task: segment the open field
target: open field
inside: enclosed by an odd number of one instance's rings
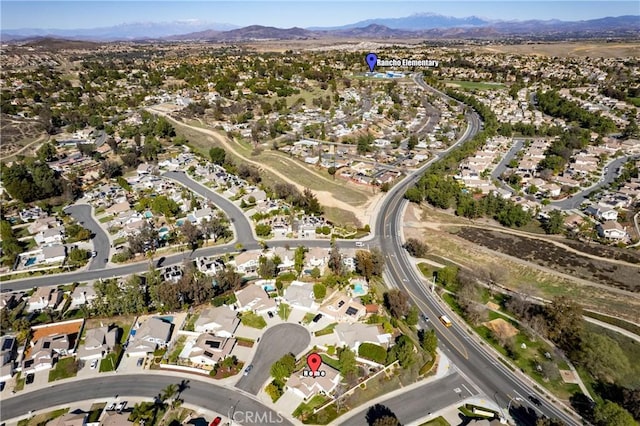
[[[635,42],[623,43],[583,42],[581,43],[547,43],[525,44],[503,45],[493,45],[489,47],[478,47],[479,52],[521,54],[536,55],[555,57],[603,57],[607,58],[626,57],[636,57],[640,55],[640,43]]]
[[[263,183],[268,186],[283,182],[294,184],[301,191],[305,188],[310,188],[316,195],[320,203],[325,209],[325,215],[329,221],[341,225],[352,225],[359,226],[369,223],[369,215],[379,196],[374,194],[372,189],[361,189],[340,179],[333,180],[324,170],[318,170],[310,169],[300,162],[281,153],[272,151],[263,151],[256,155],[248,143],[232,140],[223,133],[192,120],[187,123],[180,122],[168,116],[176,130],[177,134],[184,136],[195,150],[206,156],[210,148],[216,146],[224,148],[231,159],[237,163],[248,163],[260,168]]]
[[[460,229],[457,235],[470,241],[498,251],[554,269],[566,274],[570,274],[584,279],[591,280],[607,285],[612,285],[627,290],[636,292],[640,291],[640,267],[629,266],[590,259],[568,251],[550,243],[540,240],[502,233],[497,231],[465,227]]]
[[[2,142],[0,145],[0,157],[5,161],[9,161],[13,160],[15,155],[19,154],[27,156],[34,154],[39,145],[45,141],[47,137],[41,129],[37,121],[24,120],[3,114],[0,117],[0,134],[2,134]]]
[[[445,81],[446,85],[451,87],[472,90],[476,89],[481,90],[494,90],[501,89],[505,87],[503,84],[499,83],[484,82],[464,81],[453,80],[449,81]]]
[[[585,308],[638,323],[640,319],[640,296],[636,297],[633,293],[600,284],[593,284],[567,274],[560,273],[550,268],[478,245],[439,228],[439,222],[458,222],[455,217],[448,217],[444,212],[430,208],[419,209],[411,205],[405,216],[405,238],[409,235],[418,238],[422,235],[422,239],[429,247],[429,258],[436,257],[441,265],[444,261],[474,270],[494,271],[499,274],[498,284],[512,290],[551,300],[554,296],[565,295],[580,302]]]

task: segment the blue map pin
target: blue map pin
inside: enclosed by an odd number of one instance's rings
[[[378,59],[377,55],[374,53],[368,53],[365,58],[368,65],[369,65],[370,71],[371,72],[373,72],[377,63],[377,59]]]

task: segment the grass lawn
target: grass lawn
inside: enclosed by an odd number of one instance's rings
[[[278,314],[281,319],[286,321],[288,318],[292,310],[290,306],[289,305],[285,303],[281,303],[279,306],[278,310]]]
[[[200,315],[199,313],[194,313],[196,314],[189,314],[188,318],[184,327],[185,332],[186,331],[194,331],[195,325],[195,323],[198,319]]]
[[[74,357],[66,357],[68,358],[63,358],[58,361],[54,369],[50,370],[49,375],[49,382],[53,381],[72,377],[76,376],[77,372],[77,368],[76,361]]]
[[[246,326],[255,328],[260,329],[265,328],[267,325],[265,319],[260,315],[250,312],[248,312],[241,315],[241,323]]]
[[[306,313],[303,318],[301,322],[303,323],[301,324],[309,324],[313,319],[316,315],[312,313]]]
[[[50,421],[54,419],[62,416],[68,412],[70,408],[61,409],[37,415],[28,419],[24,419],[17,422],[18,426],[37,426],[46,424]]]
[[[19,378],[17,378],[16,381],[15,392],[20,391],[24,389],[25,383],[25,378],[23,377]],[[20,374],[19,372],[18,374]]]
[[[114,216],[108,215],[99,219],[99,222],[102,223],[106,223],[112,220]]]
[[[456,85],[463,89],[470,90],[475,90],[473,89],[482,90],[494,90],[501,89],[505,87],[502,83],[482,82],[464,81],[456,80],[451,80],[449,81],[445,81],[445,83],[455,84]]]
[[[329,356],[325,354],[321,354],[322,361],[326,364],[335,369],[339,370],[339,362],[337,359],[330,357]]]
[[[118,363],[118,354],[115,352],[111,352],[101,360],[99,368],[99,372],[107,372],[114,371],[115,367],[117,367]]]
[[[420,426],[450,426],[450,423],[445,420],[442,416],[441,416],[421,424]]]
[[[337,324],[338,323],[332,323],[326,327],[314,333],[316,337],[318,337],[326,335],[333,333],[334,329]]]
[[[320,395],[315,395],[311,400],[306,403],[302,403],[294,410],[293,415],[294,417],[305,416],[312,414],[314,409],[321,406],[330,400],[326,396]]]
[[[428,279],[432,279],[433,277],[434,272],[438,270],[439,269],[429,264],[422,262],[423,263],[418,263],[418,267],[424,276],[424,277]]]
[[[106,405],[106,403],[94,403],[90,408],[87,423],[91,423],[98,422],[98,420],[103,410]]]

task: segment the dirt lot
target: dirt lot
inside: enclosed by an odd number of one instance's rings
[[[527,44],[505,45],[480,48],[481,52],[523,54],[558,57],[599,57],[612,58],[619,57],[636,56],[640,55],[640,46],[637,42],[623,43],[607,43],[589,42],[587,43],[549,43]]]
[[[586,244],[580,241],[566,240],[561,240],[564,244],[580,251],[602,257],[607,258],[624,261],[629,263],[640,264],[640,252],[635,251],[628,249],[614,247],[610,247],[597,244]]]
[[[467,240],[494,250],[556,270],[563,273],[573,275],[585,279],[631,291],[640,292],[640,267],[629,266],[601,261],[584,257],[547,242],[519,236],[503,233],[496,231],[473,228],[462,228],[456,235]]]

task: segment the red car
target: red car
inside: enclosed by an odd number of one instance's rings
[[[211,422],[209,426],[217,426],[221,423],[222,419],[220,416],[218,416]]]

